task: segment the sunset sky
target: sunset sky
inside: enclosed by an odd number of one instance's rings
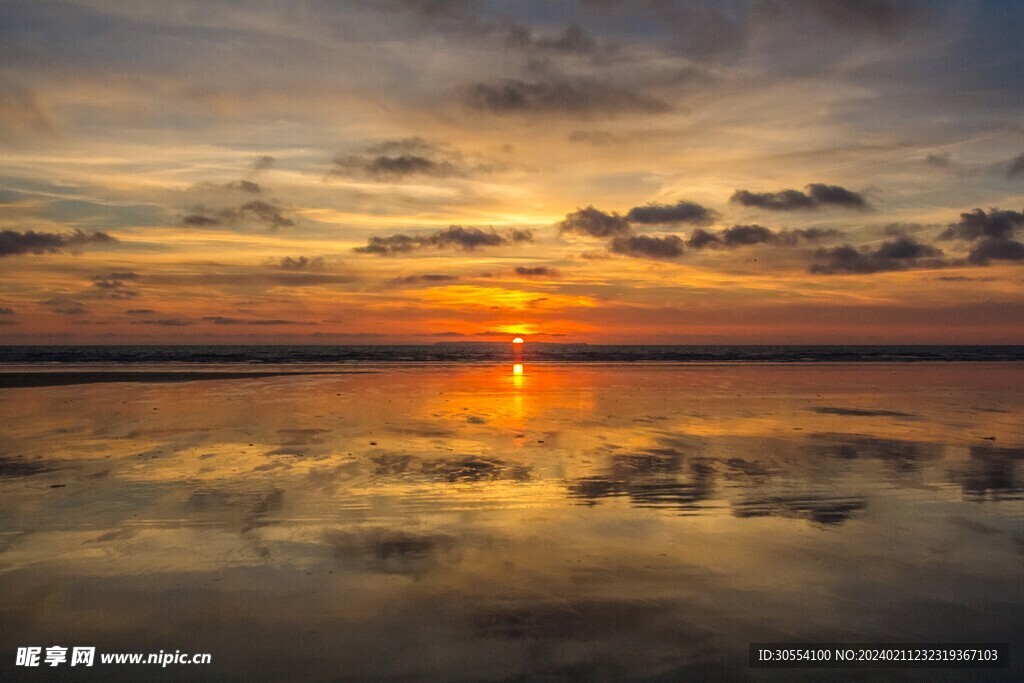
[[[366,343],[504,340],[628,343],[1024,343],[1024,6],[1019,2],[863,0],[476,2],[472,0],[35,2],[0,2],[0,340],[4,343]]]

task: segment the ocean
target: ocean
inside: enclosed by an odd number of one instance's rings
[[[1024,346],[936,345],[851,345],[847,346],[775,345],[611,345],[528,343],[514,360],[512,344],[502,342],[480,343],[440,343],[425,345],[286,345],[262,346],[200,345],[176,346],[0,346],[0,365],[75,364],[277,364],[394,363],[439,362],[446,363],[502,363],[520,359],[532,363],[666,362],[671,363],[767,362],[774,363],[1024,361]]]

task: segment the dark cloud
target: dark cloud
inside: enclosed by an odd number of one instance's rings
[[[1006,178],[1014,178],[1021,175],[1024,175],[1024,153],[1022,153],[1009,162],[1006,173]]]
[[[306,256],[290,257],[286,256],[276,260],[271,259],[270,263],[287,270],[319,270],[323,268],[325,264],[323,257],[306,257]]]
[[[513,113],[561,113],[574,115],[613,114],[632,112],[661,113],[669,111],[670,107],[662,101],[640,94],[632,90],[602,84],[589,79],[541,81],[529,82],[511,79],[495,83],[477,83],[467,90],[464,99],[469,108],[502,114]]]
[[[970,252],[968,258],[970,262],[979,265],[986,265],[993,260],[1024,261],[1024,244],[1016,240],[994,237],[988,237],[975,243]]]
[[[491,170],[487,165],[468,165],[459,151],[445,148],[418,137],[387,140],[366,147],[361,154],[337,155],[334,159],[330,175],[364,178],[379,181],[398,181],[411,177],[429,177],[444,178],[469,176],[474,171],[484,171]]]
[[[412,155],[366,157],[357,155],[335,157],[331,173],[335,175],[365,176],[375,180],[392,181],[414,176],[451,177],[465,174],[450,161],[437,161],[424,156]]]
[[[291,219],[284,217],[279,208],[261,200],[254,200],[241,205],[237,210],[239,216],[251,217],[259,221],[267,224],[274,229],[285,227],[291,227],[295,225]]]
[[[680,201],[673,205],[657,204],[650,204],[630,209],[626,217],[629,222],[644,224],[661,224],[688,223],[696,225],[707,225],[713,223],[717,215],[714,211],[695,203],[686,201]]]
[[[470,250],[480,247],[489,246],[502,246],[510,244],[532,241],[532,234],[529,230],[509,229],[499,232],[493,229],[483,230],[479,228],[454,225],[427,237],[425,244],[443,248],[452,246]]]
[[[166,274],[152,274],[147,277],[148,282],[155,285],[174,286],[236,286],[247,287],[270,286],[302,287],[353,282],[354,277],[348,274],[279,269],[275,270],[236,268],[217,272],[178,273]]]
[[[527,27],[520,25],[514,25],[508,32],[506,36],[506,45],[517,48],[543,50],[575,54],[590,54],[595,52],[598,48],[597,44],[590,34],[576,23],[567,27],[562,33],[552,37],[537,36]]]
[[[735,225],[720,232],[720,239],[725,246],[742,246],[760,244],[767,242],[771,242],[775,237],[775,233],[771,230],[765,227],[758,225]]]
[[[898,260],[913,259],[927,257],[942,256],[942,251],[932,246],[920,244],[910,237],[902,237],[892,241],[885,242],[872,252],[884,259]]]
[[[117,242],[115,238],[104,232],[85,233],[79,230],[66,233],[46,233],[30,231],[20,232],[9,230],[2,230],[0,234],[0,258],[14,255],[54,253],[95,244],[105,244]]]
[[[244,325],[267,326],[298,324],[296,321],[279,319],[242,319],[230,317],[216,316],[204,316],[201,320],[219,325]]]
[[[687,243],[690,248],[697,249],[701,249],[710,246],[717,246],[721,244],[721,240],[717,234],[698,228],[691,233]]]
[[[915,267],[939,267],[946,264],[941,261],[942,251],[932,246],[922,244],[910,237],[900,237],[884,242],[875,249],[865,248],[858,249],[850,245],[831,248],[823,248],[816,251],[814,258],[818,261],[810,266],[809,272],[816,274],[862,274],[879,272],[904,270]]]
[[[223,186],[226,189],[240,191],[252,194],[260,194],[263,190],[257,183],[243,179],[235,182],[228,183]]]
[[[1016,211],[991,208],[987,213],[979,207],[970,212],[961,214],[961,219],[958,223],[952,224],[943,233],[939,235],[939,239],[953,239],[972,240],[983,238],[1009,239],[1013,237],[1016,228],[1024,226],[1024,214]]]
[[[7,307],[0,307],[0,316],[10,316],[15,315],[14,309]]]
[[[526,266],[520,266],[515,269],[516,274],[529,277],[536,276],[556,277],[560,274],[554,269],[543,266],[536,266],[532,267]]]
[[[424,248],[455,248],[470,251],[480,248],[502,246],[532,241],[532,234],[529,230],[509,229],[498,231],[493,228],[483,229],[475,227],[452,225],[445,229],[424,235],[412,235],[398,234],[385,237],[371,237],[365,247],[354,248],[354,252],[384,255],[393,255],[407,253]]]
[[[481,22],[479,18],[473,12],[478,6],[475,0],[392,0],[392,2],[375,3],[387,11],[402,10],[410,12],[427,21],[434,23],[440,28],[451,30],[469,35],[474,34],[487,35],[493,31],[491,24]]]
[[[843,236],[843,233],[835,229],[811,227],[806,229],[783,230],[777,233],[777,239],[784,244],[792,244],[801,240],[810,241],[814,241]]]
[[[183,217],[183,224],[190,226],[200,227],[218,225],[222,223],[221,219],[202,214],[196,213],[194,214],[189,214]]]
[[[561,233],[572,233],[603,238],[626,235],[631,231],[627,219],[614,212],[609,214],[597,209],[591,205],[566,215],[565,219],[557,224]]]
[[[692,249],[715,248],[730,248],[761,244],[769,244],[779,246],[794,246],[801,242],[816,241],[842,235],[839,231],[832,229],[813,228],[775,231],[757,224],[753,225],[736,225],[715,233],[698,228],[692,232],[687,244]]]
[[[95,296],[100,296],[108,298],[122,299],[135,298],[139,296],[139,292],[130,288],[122,282],[118,281],[99,281],[93,283],[94,290],[89,293]]]
[[[439,146],[419,136],[386,140],[376,143],[365,148],[366,153],[375,155],[418,154],[429,155],[439,151]]]
[[[209,182],[199,183],[195,188],[199,190],[214,191],[222,191],[241,192],[251,194],[261,194],[263,189],[260,185],[252,181],[244,179],[220,184]]]
[[[611,252],[636,258],[667,259],[677,258],[683,254],[683,241],[678,237],[674,235],[659,237],[643,235],[628,235],[613,238],[609,246]]]
[[[382,333],[359,332],[357,333],[330,332],[324,332],[318,331],[310,334],[311,337],[321,338],[354,339],[360,340],[367,339],[383,339],[386,335]]]
[[[93,294],[99,296],[124,299],[138,297],[138,292],[129,288],[126,282],[138,280],[140,276],[136,272],[123,271],[90,277],[94,289]]]
[[[126,283],[120,279],[106,279],[94,277],[92,285],[93,289],[90,293],[93,296],[108,298],[123,299],[134,298],[139,295],[137,291],[130,289]]]
[[[163,318],[159,319],[151,319],[132,321],[132,325],[147,325],[171,327],[175,327],[190,326],[194,324],[192,321],[186,319],[174,318]]]
[[[840,186],[817,183],[807,185],[806,189],[810,197],[819,204],[826,204],[861,209],[866,208],[867,204],[863,196]]]
[[[776,192],[755,193],[747,190],[737,190],[730,199],[730,202],[753,207],[776,211],[786,211],[817,208],[824,205],[830,205],[848,208],[863,209],[867,208],[867,203],[862,195],[839,186],[814,183],[806,186],[806,192],[791,189],[787,189]]]
[[[402,277],[391,280],[395,284],[437,283],[458,281],[460,277],[456,275],[440,274],[421,274]]]
[[[118,271],[103,275],[99,275],[89,278],[94,281],[106,280],[123,281],[137,280],[141,277],[136,273],[131,271]]]
[[[811,198],[802,192],[790,189],[777,192],[755,193],[745,190],[737,190],[730,199],[730,202],[753,207],[771,210],[785,210],[808,209],[814,208],[815,204]]]
[[[682,256],[684,241],[677,236],[659,236],[637,235],[633,233],[632,223],[662,224],[675,222],[712,223],[718,214],[694,203],[681,201],[674,205],[650,205],[632,208],[625,218],[614,212],[608,213],[589,206],[569,214],[558,225],[561,232],[611,239],[608,246],[610,252],[640,258],[668,259]],[[837,230],[817,228],[776,231],[757,225],[736,225],[717,232],[709,231],[699,227],[693,230],[686,244],[693,249],[716,248],[731,248],[748,245],[765,244],[792,246],[804,241],[814,241],[839,235]]]
[[[276,159],[272,156],[266,155],[262,155],[255,158],[252,164],[252,169],[255,171],[260,171],[272,168],[276,164]]]
[[[157,311],[152,309],[129,309],[125,311],[125,314],[130,315],[151,315],[157,313]]]
[[[285,227],[294,227],[294,221],[284,215],[279,207],[262,200],[254,200],[235,207],[231,207],[214,212],[204,207],[198,207],[194,213],[184,216],[183,221],[185,225],[201,227],[228,224],[236,224],[240,222],[251,221],[262,223],[274,230]]]
[[[925,4],[918,0],[799,0],[799,4],[807,5],[832,26],[840,30],[865,32],[887,37],[895,37],[920,24],[925,15]]]
[[[649,45],[659,43],[673,55],[689,57],[691,61],[706,61],[742,48],[753,26],[746,11],[739,11],[740,5],[731,6],[716,2],[685,2],[666,0],[627,3],[608,0],[581,0],[580,4],[590,13],[599,14],[602,24],[622,27],[642,27]],[[754,3],[742,3],[742,7],[778,6],[777,2],[758,2]],[[652,31],[663,34],[657,37]]]
[[[86,313],[86,308],[81,302],[67,297],[55,297],[40,303],[46,306],[52,311],[66,315],[81,315]]]
[[[952,162],[952,158],[950,154],[946,152],[941,152],[939,153],[933,153],[926,156],[925,163],[928,165],[937,168],[948,168]]]
[[[383,255],[392,255],[410,252],[422,246],[422,240],[415,237],[402,234],[397,234],[385,237],[372,236],[365,247],[357,247],[352,250],[358,253],[367,253]]]

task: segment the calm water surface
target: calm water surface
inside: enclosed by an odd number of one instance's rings
[[[100,652],[212,652],[210,667],[96,667],[96,678],[324,680],[1021,680],[1024,615],[1024,363],[989,363],[841,365],[536,365],[514,375],[510,365],[362,367],[368,373],[155,384],[111,383],[0,389],[0,671],[10,672],[18,645],[95,645]],[[749,641],[998,641],[1011,643],[1012,669],[1001,671],[772,671],[747,668]]]

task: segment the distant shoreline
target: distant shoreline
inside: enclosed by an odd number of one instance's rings
[[[37,368],[91,365],[97,370],[110,365],[115,372],[127,366],[163,370],[184,368],[158,368],[163,364],[219,370],[218,365],[240,366],[237,371],[281,371],[276,366],[305,366],[311,370],[326,371],[341,365],[372,363],[495,363],[512,362],[564,364],[586,362],[778,362],[783,363],[892,362],[1024,361],[1024,345],[615,345],[539,343],[528,341],[515,350],[510,343],[474,343],[407,345],[270,346],[265,345],[119,346],[0,346],[0,370],[6,367],[13,371],[29,371]]]

